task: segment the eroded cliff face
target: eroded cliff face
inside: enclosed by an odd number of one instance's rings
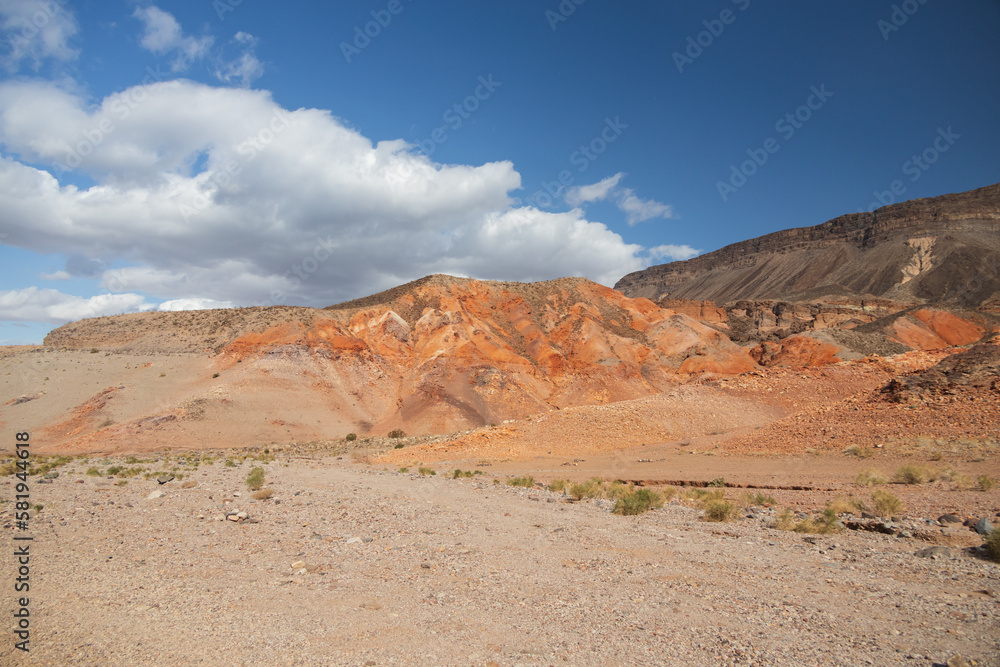
[[[946,303],[975,308],[1000,297],[1000,184],[963,193],[909,201],[865,213],[846,215],[816,226],[785,230],[731,245],[690,260],[656,266],[623,277],[615,287],[630,297],[646,297],[654,300],[671,299],[712,300],[724,305],[739,300],[779,300],[796,302],[834,297],[863,298],[880,297],[902,302]]]

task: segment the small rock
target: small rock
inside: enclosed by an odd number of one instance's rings
[[[865,511],[863,511],[861,515],[863,519],[874,519],[879,518],[875,516],[875,515]]]
[[[249,516],[247,512],[241,511],[236,514],[236,517],[240,520],[245,520],[249,518]]]
[[[226,514],[226,519],[230,521],[237,522],[241,519],[235,514],[228,514],[227,516]]]
[[[952,550],[946,547],[937,546],[931,547],[918,551],[915,555],[919,557],[925,558],[948,557],[952,557]]]
[[[946,667],[973,667],[961,654],[956,654],[947,660]]]
[[[174,480],[176,478],[172,475],[166,474],[168,475],[162,475],[157,478],[157,482],[162,485]]]
[[[373,541],[373,538],[371,537],[364,537],[362,540],[362,542],[367,543],[369,543]]]
[[[977,533],[984,536],[989,536],[994,530],[994,528],[990,521],[984,517],[976,523],[974,528]]]
[[[163,491],[156,490],[147,495],[146,499],[152,500],[164,497],[166,495]]]
[[[47,479],[43,478],[39,479],[37,483],[42,484],[51,484],[53,483],[51,479]]]
[[[940,516],[937,521],[943,526],[949,524],[962,523],[962,519],[958,515],[951,513]]]
[[[911,532],[907,530],[903,530],[899,532],[898,537],[903,538],[912,538],[913,536],[912,532]]]
[[[303,568],[306,566],[305,565],[304,561],[299,560],[301,561],[296,561],[291,564],[291,568],[294,570],[298,570]]]
[[[52,472],[46,473],[44,476],[45,479],[53,479],[58,478],[59,474],[56,470]]]
[[[349,539],[348,539],[346,543],[348,544],[352,544],[361,543],[362,539],[359,537],[353,537]]]

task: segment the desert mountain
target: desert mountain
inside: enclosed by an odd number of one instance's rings
[[[623,277],[614,287],[632,298],[707,300],[721,302],[777,300],[796,303],[819,299],[881,299],[907,303],[947,303],[972,308],[1000,300],[1000,184],[963,193],[909,201],[864,213],[845,215],[819,225],[781,231],[731,245],[690,260],[656,266]]]
[[[44,342],[48,349],[77,350],[87,362],[91,352],[112,356],[103,366],[125,365],[113,385],[95,393],[62,392],[63,399],[48,394],[37,401],[65,404],[51,415],[70,413],[71,417],[49,426],[49,437],[65,441],[83,438],[141,438],[156,431],[184,431],[186,422],[216,421],[219,437],[258,442],[338,438],[348,432],[383,433],[399,427],[409,433],[446,433],[570,406],[605,403],[655,394],[695,373],[741,373],[758,367],[749,353],[722,333],[687,316],[580,278],[534,284],[488,282],[436,275],[363,299],[322,309],[278,307],[168,313],[153,312],[92,319],[68,324],[52,332]]]
[[[646,297],[725,332],[734,341],[748,345],[761,344],[754,354],[756,361],[769,366],[783,358],[807,366],[822,359],[898,353],[911,349],[938,349],[977,342],[988,331],[996,330],[1000,308],[1000,184],[963,193],[910,201],[863,213],[846,215],[816,226],[786,230],[728,246],[691,260],[657,266],[623,277],[615,287],[630,297]]]

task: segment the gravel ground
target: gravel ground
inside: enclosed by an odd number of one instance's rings
[[[949,556],[916,557],[929,543],[859,530],[813,537],[768,528],[765,521],[745,518],[732,524],[700,521],[701,511],[676,501],[635,518],[613,515],[608,501],[569,502],[560,494],[495,484],[489,475],[460,479],[391,472],[330,457],[284,457],[263,465],[272,499],[253,501],[244,481],[255,462],[205,464],[164,485],[138,475],[119,487],[118,480],[82,474],[89,466],[128,465],[117,459],[72,462],[48,485],[31,476],[31,502],[45,505],[31,517],[31,652],[16,651],[11,633],[0,641],[0,664],[35,665],[828,665],[934,665],[960,654],[980,665],[1000,665],[1000,565],[983,560],[976,549],[952,548]],[[13,538],[12,502],[16,478],[0,480],[5,532]],[[13,558],[3,558],[3,582],[16,578]],[[5,610],[14,608],[13,584],[3,583]],[[167,469],[162,462],[134,464],[152,470]],[[225,515],[245,511],[248,520],[233,522]]]

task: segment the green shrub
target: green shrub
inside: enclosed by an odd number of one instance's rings
[[[471,478],[476,474],[472,471],[463,471],[459,469],[455,469],[453,473],[453,479],[463,478]]]
[[[106,473],[108,476],[112,476],[116,475],[124,469],[120,466],[112,466],[107,469]]]
[[[260,490],[264,484],[265,470],[261,467],[255,467],[251,469],[246,481],[248,488],[252,491]]]
[[[350,433],[345,436],[345,441],[350,442],[356,441],[358,436],[354,433]]]
[[[913,464],[906,464],[898,468],[894,476],[894,481],[905,484],[922,484],[934,481],[937,477],[937,473],[926,466],[922,466]]]
[[[810,534],[829,534],[839,532],[842,528],[835,512],[828,507],[820,517],[814,517],[798,520],[790,509],[782,510],[770,526],[775,529]]]
[[[725,479],[722,477],[718,477],[709,482],[707,486],[710,487],[720,488],[724,488],[726,485]]]
[[[881,516],[888,517],[903,510],[904,508],[903,503],[894,495],[882,489],[877,489],[872,494],[875,512]]]
[[[1000,529],[994,529],[986,539],[985,544],[988,554],[993,561],[1000,562]]]
[[[572,484],[569,488],[569,492],[570,496],[577,500],[581,500],[587,498],[597,498],[603,495],[603,480],[595,477],[581,484],[577,483]]]
[[[100,476],[101,472],[98,468],[94,467],[91,467],[87,469],[85,474],[88,476]]]
[[[855,478],[855,484],[862,486],[874,486],[886,483],[886,479],[878,470],[872,469],[867,469],[860,472]]]
[[[433,476],[436,475],[436,471],[434,469],[427,467],[420,467],[418,470],[419,474],[423,476],[429,475]]]
[[[567,487],[569,483],[567,480],[558,479],[551,482],[548,487],[549,491],[554,492],[561,492]]]
[[[726,522],[735,521],[739,516],[739,508],[733,503],[723,500],[713,500],[704,503],[704,513],[703,520],[714,522]]]
[[[626,516],[631,515],[637,515],[655,508],[663,507],[664,501],[661,495],[653,491],[646,489],[637,489],[639,490],[629,491],[620,496],[613,507],[613,513]]]
[[[405,445],[402,443],[398,443],[394,445],[394,449],[400,449],[404,448]]]
[[[392,439],[399,439],[405,437],[405,432],[400,429],[394,429],[388,433],[388,437]]]
[[[408,473],[409,472],[409,468],[407,467],[403,467],[399,468],[399,473],[404,474]]]
[[[740,499],[740,503],[744,506],[771,506],[776,505],[776,501],[772,496],[759,492],[755,492],[751,493],[744,493]]]
[[[627,485],[619,481],[614,481],[606,487],[604,493],[606,498],[617,501],[633,492],[633,485],[629,484]]]
[[[977,487],[980,491],[987,492],[993,489],[995,485],[995,483],[993,479],[987,475],[980,475],[977,479]]]
[[[517,477],[507,480],[507,486],[517,487],[534,488],[534,478],[531,476],[524,476],[522,477]]]
[[[226,460],[224,464],[225,467],[236,467],[236,464],[230,459],[226,459]]]

